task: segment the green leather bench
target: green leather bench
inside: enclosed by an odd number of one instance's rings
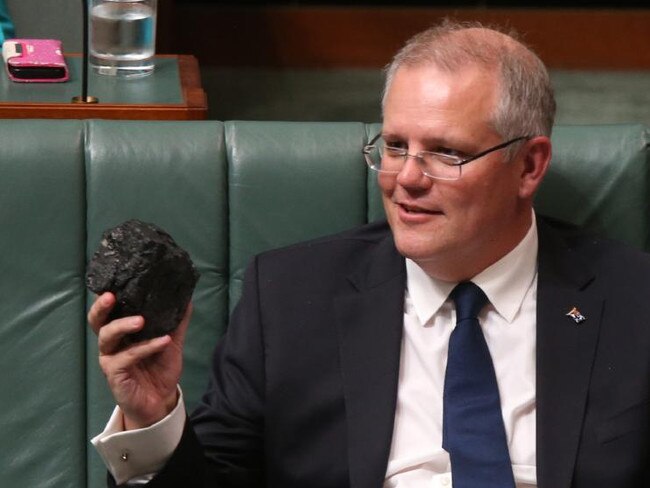
[[[131,217],[153,222],[168,230],[191,254],[202,275],[194,296],[195,312],[188,336],[182,384],[191,409],[206,383],[205,371],[213,346],[225,329],[229,312],[238,298],[243,269],[252,253],[356,226],[383,216],[374,177],[368,174],[361,153],[362,146],[380,127],[359,123],[203,122],[149,122],[0,120],[0,341],[2,364],[0,384],[0,487],[103,487],[105,471],[87,439],[101,430],[113,406],[97,364],[95,339],[86,326],[85,314],[91,299],[84,286],[85,263],[96,247],[102,231]],[[642,125],[556,127],[554,163],[537,201],[539,211],[605,233],[640,248],[650,249],[648,130]]]

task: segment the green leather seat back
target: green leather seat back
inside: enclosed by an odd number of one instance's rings
[[[343,230],[366,222],[366,171],[360,151],[360,143],[366,134],[361,123],[289,123],[267,122],[228,122],[226,127],[229,167],[230,247],[230,303],[232,308],[239,298],[241,281],[244,269],[252,255],[268,249]]]
[[[650,133],[644,125],[576,126],[560,126],[555,128],[552,137],[554,152],[550,169],[537,195],[536,208],[539,213],[567,221],[603,235],[630,243],[638,248],[650,250],[650,171],[648,157],[648,145],[650,141]]]
[[[92,121],[88,123],[86,161],[87,195],[87,258],[91,256],[98,245],[102,231],[132,218],[154,223],[169,232],[179,245],[188,250],[201,275],[193,298],[195,309],[192,325],[188,331],[182,386],[190,408],[196,403],[207,384],[206,368],[210,361],[213,347],[224,331],[227,321],[228,245],[227,188],[225,149],[222,122],[201,123]],[[89,331],[88,344],[88,433],[93,436],[101,431],[113,407],[113,403],[97,364],[96,338]],[[91,448],[89,454],[90,467],[89,486],[104,486],[105,471],[97,454]]]
[[[0,318],[0,338],[2,373],[0,377],[0,485],[8,487],[80,487],[85,485],[86,434],[85,429],[85,368],[84,285],[81,279],[84,268],[85,228],[85,203],[83,125],[77,121],[52,122],[36,121],[14,121],[0,125]]]

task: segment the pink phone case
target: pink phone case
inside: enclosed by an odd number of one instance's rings
[[[69,74],[66,62],[62,52],[62,42],[54,39],[9,39],[4,42],[2,50],[9,78],[13,81],[20,82],[63,82],[69,80]]]

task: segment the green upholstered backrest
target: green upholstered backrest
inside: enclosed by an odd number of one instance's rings
[[[554,152],[550,169],[537,196],[536,207],[540,213],[568,221],[601,234],[625,241],[639,248],[650,250],[650,176],[648,156],[649,132],[643,125],[603,125],[599,126],[565,126],[556,128],[553,135]]]
[[[228,147],[229,171],[231,306],[235,304],[240,292],[240,284],[244,269],[251,255],[272,248],[287,245],[307,238],[340,231],[366,222],[366,171],[359,145],[365,140],[364,126],[360,123],[284,123],[232,122],[226,124],[226,139]]]
[[[379,124],[343,123],[228,122],[157,122],[0,120],[0,342],[2,362],[0,417],[0,486],[57,487],[104,486],[104,468],[87,439],[100,431],[113,405],[97,364],[95,338],[86,327],[85,312],[92,298],[84,288],[85,265],[98,243],[102,230],[133,217],[162,225],[191,254],[201,274],[194,298],[195,312],[188,336],[182,385],[191,408],[204,388],[212,347],[225,330],[229,311],[239,297],[242,272],[252,253],[344,229],[382,217],[381,201],[373,174],[367,171],[359,149],[380,128]],[[642,248],[650,249],[647,131],[642,125],[558,127],[554,131],[555,154],[551,171],[536,201],[541,212],[598,230]]]
[[[49,487],[80,487],[85,485],[86,431],[84,324],[85,295],[83,281],[85,249],[84,127],[73,121],[37,126],[23,120],[0,125],[0,370],[0,486]]]
[[[223,331],[228,312],[228,237],[227,166],[223,126],[220,122],[202,124],[117,122],[94,121],[86,124],[86,198],[87,202],[86,225],[87,230],[86,257],[90,258],[97,247],[102,231],[131,218],[155,223],[169,232],[181,246],[188,250],[202,275],[194,296],[196,327],[192,327],[188,332],[183,384],[193,402],[205,385],[204,370],[214,344]],[[90,330],[86,335],[87,365],[88,433],[94,435],[100,431],[113,404],[98,366],[96,342]],[[102,486],[105,475],[96,453],[91,450],[89,458],[91,469],[91,486]]]

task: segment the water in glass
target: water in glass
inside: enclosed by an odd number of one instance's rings
[[[94,0],[90,13],[90,64],[97,73],[127,77],[138,77],[150,74],[154,68],[155,38],[156,16],[156,0]]]

